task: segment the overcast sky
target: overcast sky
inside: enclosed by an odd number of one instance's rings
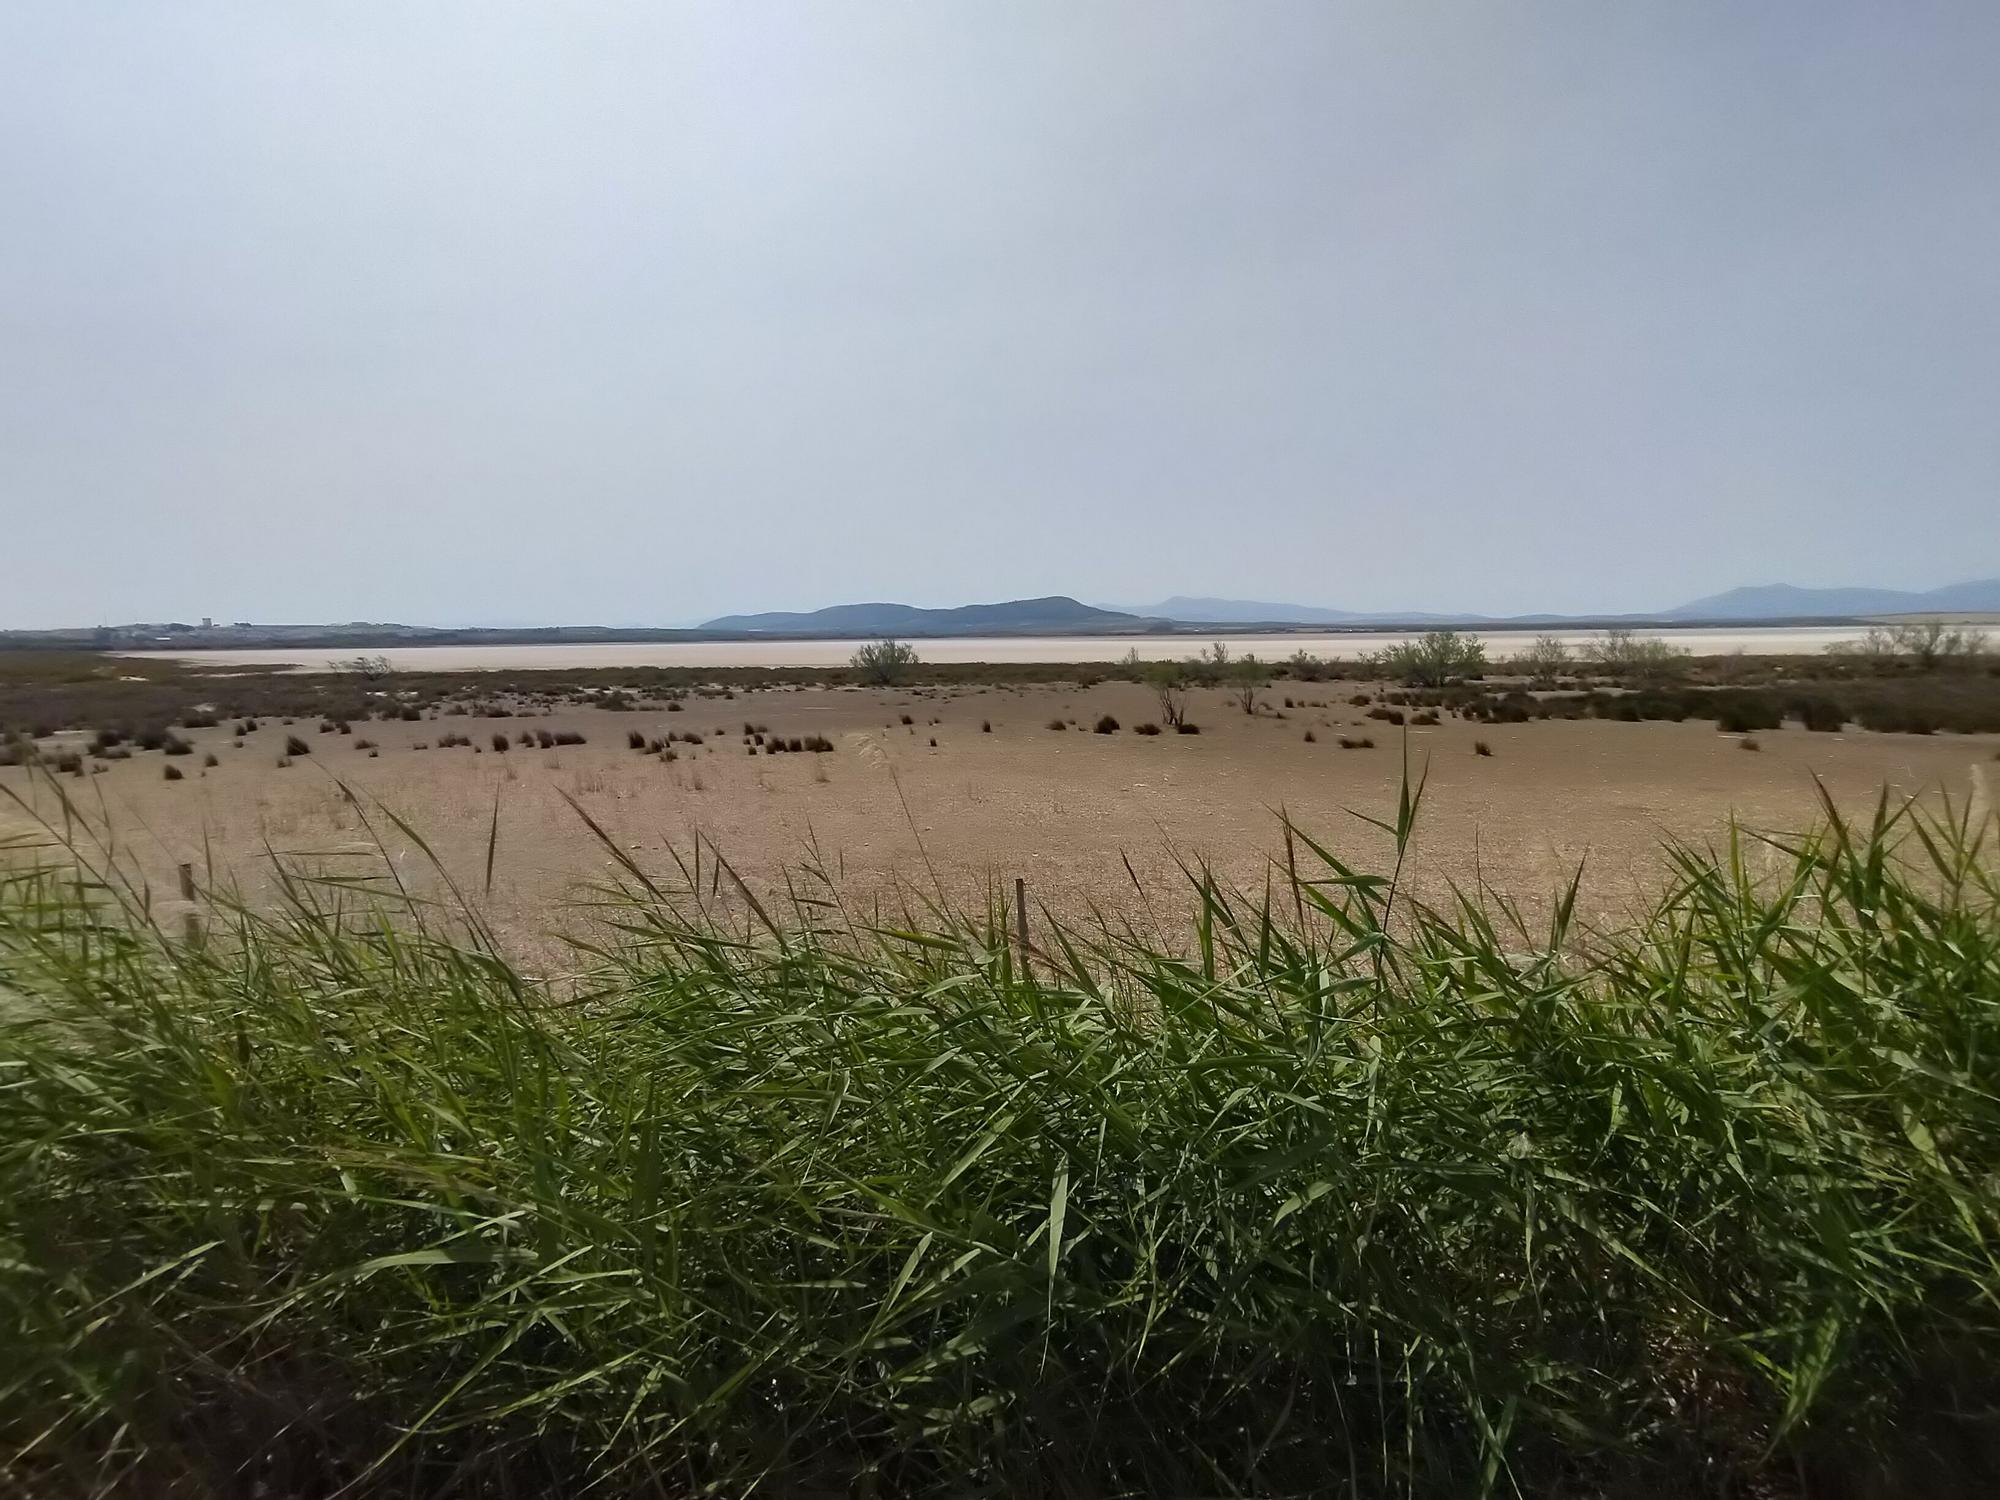
[[[172,618],[643,623],[873,598],[937,605],[1057,592],[1129,604],[1193,592],[1350,607],[1513,611],[1653,608],[1750,581],[1923,587],[2000,572],[2000,3],[1833,3],[1018,3],[191,3],[16,0],[0,9],[0,626]]]

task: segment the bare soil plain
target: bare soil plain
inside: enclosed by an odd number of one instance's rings
[[[443,868],[520,953],[557,965],[564,950],[550,935],[588,912],[591,885],[618,876],[620,856],[678,889],[697,842],[721,852],[754,892],[783,896],[789,873],[816,859],[856,910],[892,921],[906,900],[978,904],[1026,879],[1036,923],[1107,918],[1155,933],[1182,931],[1189,890],[1181,865],[1207,863],[1222,880],[1256,893],[1285,848],[1284,817],[1357,867],[1387,870],[1392,841],[1354,814],[1391,819],[1406,765],[1428,785],[1406,876],[1420,897],[1439,901],[1482,880],[1535,911],[1582,863],[1587,910],[1608,918],[1659,888],[1668,839],[1722,840],[1732,816],[1750,830],[1797,831],[1819,818],[1819,786],[1844,808],[1863,812],[1885,788],[1893,798],[1944,793],[1985,813],[2000,736],[1807,732],[1794,724],[1744,737],[1706,722],[1623,722],[1599,719],[1391,726],[1350,700],[1385,685],[1341,681],[1276,684],[1251,716],[1220,689],[1196,689],[1189,703],[1199,734],[1133,732],[1160,717],[1152,691],[1132,682],[1088,686],[770,687],[617,713],[568,703],[531,718],[458,715],[353,723],[348,733],[268,717],[240,736],[232,722],[176,731],[193,749],[186,755],[135,754],[74,777],[0,766],[0,834],[18,860],[46,837],[36,819],[62,824],[66,797],[172,911],[177,864],[255,901],[271,895],[274,857],[330,874],[380,875],[384,851],[414,888],[441,888],[430,859],[391,824],[390,811],[421,833]],[[708,898],[741,911],[743,900],[704,852]],[[830,740],[832,751],[768,754],[758,736]],[[42,742],[44,757],[88,745],[88,732],[69,729]],[[543,748],[518,743],[523,732],[580,735],[586,742]],[[652,743],[676,735],[673,760],[630,747],[630,733]],[[310,753],[285,755],[288,735],[304,740]],[[1092,732],[1106,714],[1119,730]]]

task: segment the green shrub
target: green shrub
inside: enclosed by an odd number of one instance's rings
[[[1778,705],[1770,699],[1751,693],[1730,693],[1717,698],[1717,723],[1719,731],[1733,733],[1746,733],[1759,730],[1773,730],[1782,727],[1783,715]]]
[[[1486,665],[1484,645],[1476,638],[1453,630],[1426,631],[1414,640],[1402,642],[1364,658],[1364,664],[1384,676],[1418,686],[1439,686],[1456,679],[1480,677]]]
[[[869,643],[856,650],[851,659],[851,665],[864,683],[886,686],[900,682],[919,661],[915,648],[897,640],[885,639]]]

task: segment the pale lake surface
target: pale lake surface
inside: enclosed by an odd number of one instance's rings
[[[386,656],[395,669],[417,671],[514,670],[640,667],[818,667],[846,665],[856,646],[854,639],[519,645],[449,645],[376,648],[224,650],[129,652],[125,655],[179,659],[211,666],[324,668],[330,659],[364,654]],[[1287,634],[1218,632],[1213,635],[917,638],[912,641],[923,661],[946,663],[1115,662],[1136,647],[1143,659],[1171,659],[1196,654],[1210,639],[1228,642],[1234,652],[1277,662],[1301,649],[1323,657],[1350,657],[1410,638],[1416,632],[1349,631]],[[1832,643],[1859,638],[1860,626],[1747,627],[1638,630],[1641,635],[1657,635],[1698,654],[1821,654]],[[1538,632],[1531,630],[1473,630],[1495,661],[1525,650]],[[1556,629],[1548,632],[1576,647],[1601,637],[1602,631]]]

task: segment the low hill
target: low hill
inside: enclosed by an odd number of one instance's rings
[[[1142,627],[1147,622],[1135,615],[1092,607],[1065,595],[941,609],[928,609],[893,603],[863,603],[835,606],[809,612],[774,612],[724,616],[705,622],[701,628],[708,631],[844,637],[1083,632]]]
[[[1741,620],[1859,616],[1916,613],[1980,613],[2000,611],[2000,578],[1954,584],[1925,592],[1870,588],[1802,588],[1785,584],[1742,587],[1686,603],[1666,612],[1664,618]]]
[[[1282,602],[1206,597],[1175,596],[1150,605],[1124,607],[1124,611],[1140,617],[1163,619],[1178,623],[1225,624],[1353,625],[1384,621],[1403,623],[1467,623],[1484,617],[1419,611],[1350,611]]]

